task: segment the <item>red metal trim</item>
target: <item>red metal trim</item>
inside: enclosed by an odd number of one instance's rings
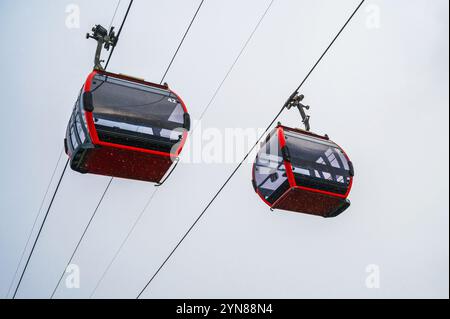
[[[286,173],[290,186],[292,187],[296,186],[295,176],[294,175],[292,165],[289,161],[285,160],[284,159],[285,170],[286,168]],[[278,127],[278,135],[280,147],[281,150],[282,148],[287,147],[286,144],[286,139],[285,139],[283,127]]]
[[[330,139],[324,136],[322,136],[318,134],[312,133],[314,132],[307,131],[300,129],[296,128],[292,128],[281,125],[277,126],[280,127],[284,129],[285,130],[296,132],[301,134],[310,136],[318,138],[323,140],[330,141]]]
[[[284,127],[281,126],[277,127],[277,132],[279,140],[280,145],[280,149],[284,148],[286,145],[286,140],[284,135],[283,128]]]
[[[92,82],[94,78],[98,73],[98,71],[95,71],[94,69],[94,71],[90,73],[85,83],[84,88],[84,92],[90,92],[92,87]]]
[[[91,140],[94,145],[99,145],[100,141],[98,136],[93,117],[93,114],[94,113],[85,111],[85,115],[89,133],[90,135]]]
[[[154,155],[156,155],[164,157],[175,157],[178,155],[174,154],[157,151],[144,149],[129,146],[111,143],[107,142],[99,141],[96,145],[126,150],[139,152],[146,153]]]
[[[89,112],[85,111],[86,122],[88,127],[88,130],[91,140],[94,145],[98,145],[99,141],[98,135],[95,126],[92,112]],[[92,83],[94,78],[97,74],[98,72],[94,70],[94,71],[90,73],[85,83],[84,88],[84,93],[90,92],[92,88]]]
[[[295,186],[294,188],[298,189],[312,192],[317,193],[334,197],[345,199],[348,197],[345,195],[335,193],[321,190],[310,188],[302,186]]]
[[[317,193],[325,195],[332,197],[343,199],[345,200],[347,198],[345,195],[337,194],[333,193],[305,187],[299,186],[294,186],[289,189],[276,201],[274,203],[271,207],[276,209],[276,207],[281,201],[285,199],[285,198],[291,190],[296,189]]]
[[[99,74],[104,75],[110,77],[118,78],[124,80],[141,84],[148,86],[152,86],[161,89],[168,91],[170,91],[168,87],[156,83],[150,82],[129,76],[126,75],[113,73],[105,71],[95,71]]]
[[[294,179],[294,185],[290,186],[295,187],[300,189],[318,193],[335,197],[346,199],[349,195],[351,191],[353,184],[353,177],[350,177],[350,181],[347,190],[346,194],[344,195],[336,193],[319,190],[301,186],[298,186],[295,181],[295,176]],[[284,135],[284,129],[293,131],[298,133],[320,138],[328,141],[336,145],[336,147],[340,149],[342,151],[348,162],[350,162],[350,159],[343,149],[337,144],[333,141],[310,132],[305,131],[297,129],[294,129],[280,125],[279,127],[278,125],[278,130],[282,130],[283,134],[284,141],[284,145],[286,145],[286,143]],[[293,175],[292,165],[293,164],[289,163],[292,173]],[[280,142],[281,144],[281,139]]]
[[[146,153],[159,156],[166,157],[178,157],[186,142],[187,138],[187,132],[183,132],[183,137],[179,147],[175,154],[157,151],[134,147],[112,143],[100,141],[95,125],[93,117],[93,113],[85,111],[85,114],[89,133],[91,138],[92,144],[99,146],[109,147],[126,150]],[[125,79],[136,82],[152,86],[157,86],[163,88],[167,90],[167,88],[162,86],[147,82],[138,80],[124,76],[119,76],[119,75],[102,71],[93,71],[88,77],[85,83],[84,92],[90,92],[92,87],[92,82],[95,76],[99,74]],[[180,98],[183,108],[186,109],[186,107]],[[179,98],[175,93],[169,90],[171,92],[175,94]]]

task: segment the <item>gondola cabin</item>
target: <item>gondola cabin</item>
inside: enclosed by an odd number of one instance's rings
[[[348,198],[353,183],[353,165],[344,151],[327,137],[320,136],[307,131],[285,127],[280,125],[270,134],[262,145],[253,167],[253,187],[262,200],[273,209],[277,209],[326,217],[336,217],[346,210],[350,205]]]
[[[88,77],[77,100],[68,126],[65,141],[65,149],[70,159],[71,168],[78,172],[159,183],[173,165],[173,160],[178,157],[187,139],[187,133],[190,128],[190,118],[185,105],[178,95],[165,86],[147,82],[126,76],[100,71],[94,71]]]

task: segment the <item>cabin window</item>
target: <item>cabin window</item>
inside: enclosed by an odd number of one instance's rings
[[[102,141],[168,152],[182,137],[184,129],[184,110],[178,98],[170,91],[159,88],[102,75],[98,75],[93,79],[92,89],[94,108],[93,116],[99,137]]]
[[[346,193],[351,179],[349,169],[349,163],[343,152],[337,145],[332,142],[306,135],[288,131],[285,131],[285,136],[291,159],[293,170],[297,185],[342,194]]]
[[[262,196],[269,202],[273,204],[289,187],[288,181],[285,168],[284,163],[279,144],[278,134],[272,134],[266,143],[262,147],[258,154],[254,169],[256,187],[261,196]]]

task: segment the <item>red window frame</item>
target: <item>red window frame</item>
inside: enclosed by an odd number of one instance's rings
[[[179,156],[186,142],[188,135],[187,131],[183,132],[183,136],[179,146],[175,153],[164,152],[129,146],[113,143],[101,141],[98,136],[94,121],[93,112],[85,111],[86,122],[88,127],[88,131],[93,145],[109,147],[131,151],[141,152],[164,157],[169,157],[174,158]],[[188,113],[186,105],[179,95],[177,94],[169,88],[164,86],[128,77],[124,75],[120,75],[104,71],[94,70],[88,77],[85,83],[83,92],[86,93],[90,92],[92,88],[92,84],[94,77],[98,74],[121,79],[167,90],[171,93],[176,96],[182,107],[185,113]]]

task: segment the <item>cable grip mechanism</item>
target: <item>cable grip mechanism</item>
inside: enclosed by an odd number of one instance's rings
[[[92,28],[92,32],[90,35],[89,32],[86,36],[87,39],[93,39],[97,41],[97,47],[95,55],[94,64],[94,69],[103,71],[104,67],[101,65],[105,61],[100,59],[103,47],[108,52],[111,47],[113,48],[117,45],[118,39],[116,35],[113,27],[111,27],[109,31],[101,25],[96,25]]]
[[[305,110],[309,110],[311,106],[302,104],[302,100],[303,101],[305,97],[303,94],[299,94],[297,90],[291,96],[287,102],[286,101],[285,107],[289,110],[292,108],[297,108],[299,111],[302,118],[302,122],[304,126],[306,131],[310,131],[310,116],[306,114]]]

